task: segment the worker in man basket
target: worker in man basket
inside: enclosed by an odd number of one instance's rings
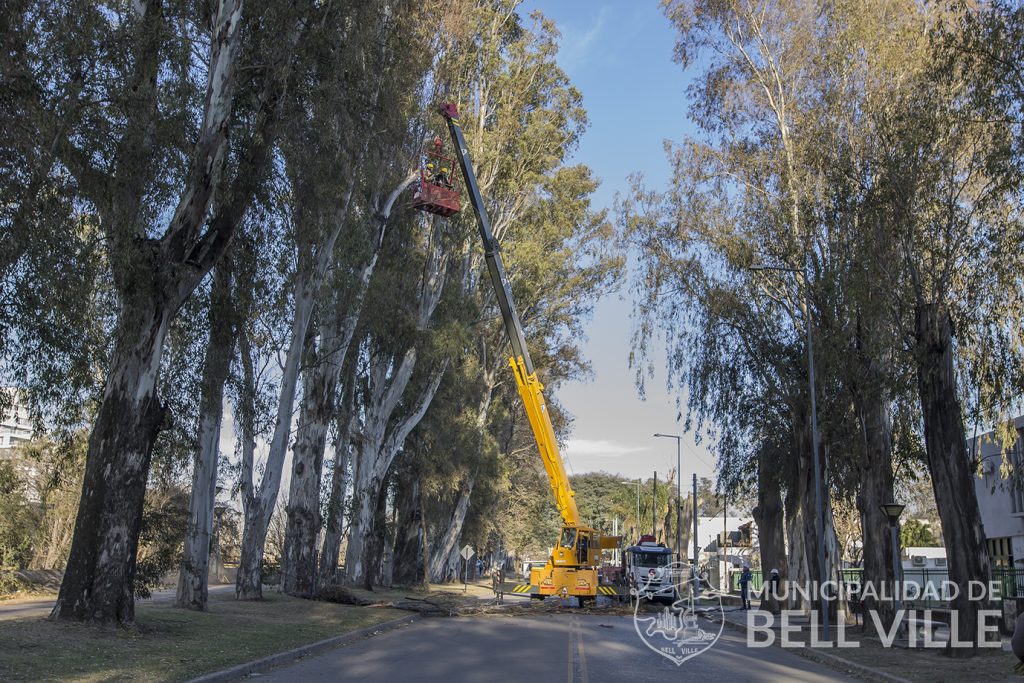
[[[436,184],[447,189],[453,189],[450,170],[448,167],[443,167],[438,173],[436,177]]]

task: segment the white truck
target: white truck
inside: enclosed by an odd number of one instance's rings
[[[673,603],[679,598],[676,586],[680,579],[678,566],[673,563],[673,551],[662,543],[658,543],[650,536],[642,536],[638,544],[628,547],[624,552],[625,568],[625,579],[635,590],[638,597],[653,601]]]

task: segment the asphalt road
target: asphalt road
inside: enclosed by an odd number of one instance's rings
[[[638,683],[673,680],[770,681],[800,682],[853,681],[832,670],[777,647],[747,649],[744,636],[727,628],[711,648],[678,666],[646,647],[637,634],[631,617],[560,614],[522,617],[430,618],[275,670],[258,678],[262,681],[402,681],[430,683],[520,681],[531,683]],[[718,625],[701,622],[702,628],[718,633]]]

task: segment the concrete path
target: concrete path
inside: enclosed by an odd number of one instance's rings
[[[49,598],[44,600],[13,600],[0,602],[0,620],[28,617],[43,617],[48,616],[54,605],[55,599]],[[137,599],[136,604],[144,604],[148,602],[159,603],[168,603],[173,601],[176,593],[175,589],[153,591],[151,598]],[[234,584],[210,586],[209,594],[217,594],[234,592]]]

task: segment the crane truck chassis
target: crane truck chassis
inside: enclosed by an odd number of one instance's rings
[[[563,525],[559,537],[545,566],[531,569],[530,583],[513,586],[506,592],[540,598],[550,596],[577,597],[581,605],[591,601],[600,593],[615,595],[613,587],[599,585],[598,567],[601,563],[603,551],[619,547],[622,537],[605,535],[582,524],[572,488],[564,467],[540,382],[529,355],[521,322],[512,297],[497,241],[493,234],[459,122],[455,104],[442,104],[439,109],[446,122],[468,195],[475,214],[489,274],[513,353],[509,361],[542,459]]]

